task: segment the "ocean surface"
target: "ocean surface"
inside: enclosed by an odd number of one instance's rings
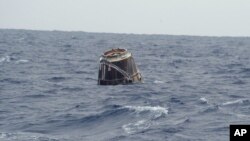
[[[76,32],[19,30],[8,30],[0,29],[0,141],[213,141],[229,141],[229,124],[250,124],[250,37],[209,37],[187,36],[155,35],[119,34]],[[97,85],[99,58],[102,53],[110,48],[125,48],[132,52],[136,63],[144,77],[144,82],[131,85],[101,86]]]

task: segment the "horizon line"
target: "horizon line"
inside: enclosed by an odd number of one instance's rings
[[[92,31],[76,30],[69,30],[53,29],[39,29],[23,28],[1,28],[0,26],[0,30],[21,30],[34,31],[38,31],[53,32],[57,31],[58,32],[83,32],[88,33],[105,34],[115,34],[132,35],[136,35],[153,36],[184,36],[201,37],[209,37],[224,38],[222,37],[229,38],[250,38],[250,36],[241,36],[225,35],[204,35],[188,34],[173,34],[157,33],[138,33],[122,32],[112,32]]]

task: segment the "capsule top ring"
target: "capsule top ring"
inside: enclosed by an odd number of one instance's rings
[[[104,59],[110,62],[116,62],[130,57],[131,55],[132,54],[125,49],[122,49],[118,48],[116,49],[112,49],[105,52],[104,53],[100,59],[102,59],[100,60]]]

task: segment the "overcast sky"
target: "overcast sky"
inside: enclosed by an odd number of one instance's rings
[[[98,32],[126,33],[153,34],[195,35],[224,36],[250,36],[250,0],[0,0],[0,28],[8,28],[46,30],[56,30]]]

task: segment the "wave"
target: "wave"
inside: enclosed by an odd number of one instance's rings
[[[29,60],[21,59],[19,60],[17,60],[16,63],[18,64],[25,63],[29,62]]]
[[[206,114],[212,112],[217,112],[219,109],[220,108],[219,105],[210,105],[210,106],[206,108],[199,112],[199,113]]]
[[[208,103],[207,99],[200,98],[201,103],[203,104],[207,104],[208,107],[206,107],[200,111],[198,112],[204,114],[205,114],[213,112],[218,112],[223,113],[223,110],[226,108],[230,108],[234,106],[239,107],[241,107],[247,105],[247,106],[250,105],[250,100],[248,99],[239,99],[231,101],[229,101],[222,103],[218,104],[214,104]],[[246,117],[245,115],[241,114],[240,113],[239,117]],[[238,114],[236,113],[232,113],[236,116],[238,116]],[[227,111],[226,113],[228,114]]]
[[[202,104],[208,104],[208,100],[204,97],[203,97],[199,99]]]
[[[30,61],[25,59],[21,59],[17,60],[16,58],[17,57],[11,56],[6,55],[5,57],[1,57],[0,59],[0,63],[5,62],[12,62],[10,61],[16,60],[15,62],[16,64],[20,64],[29,62]]]
[[[103,112],[88,116],[81,119],[81,122],[86,122],[95,121],[99,119],[105,120],[105,119],[110,117],[113,118],[114,118],[115,115],[116,117],[121,116],[126,115],[128,119],[130,115],[131,118],[137,117],[141,115],[141,118],[145,118],[142,116],[148,115],[147,117],[153,118],[157,118],[163,115],[167,115],[168,113],[168,109],[163,107],[157,106],[127,106],[113,105],[109,105],[111,106],[106,106],[106,108],[108,107],[111,109],[107,110],[103,111]]]
[[[153,107],[155,106],[124,106],[124,108],[129,108],[127,109],[133,110],[137,112],[140,112],[149,111],[154,113],[163,114],[167,115],[168,113],[168,109],[163,107],[157,106]]]
[[[73,92],[79,91],[82,91],[84,89],[80,87],[65,87],[60,90],[64,91]]]
[[[152,83],[159,84],[161,84],[166,83],[164,81],[156,80]]]
[[[23,97],[30,98],[46,98],[47,96],[48,95],[40,94],[34,94],[30,95],[27,95]]]
[[[150,116],[142,116],[144,117],[139,119],[139,120],[132,122],[123,125],[122,128],[125,132],[129,134],[137,132],[143,131],[149,128],[156,123],[155,123],[157,119],[163,115],[167,115],[168,113],[168,109],[163,107],[157,106],[126,106],[123,108],[128,108],[128,109],[136,112],[137,113],[151,112]]]
[[[47,80],[50,82],[61,82],[66,80],[67,79],[69,78],[65,77],[61,77],[57,76],[59,77],[52,77]]]
[[[101,112],[93,112],[88,115],[85,115],[84,117],[59,115],[54,118],[45,121],[39,124],[45,126],[41,127],[35,125],[31,127],[25,129],[26,132],[34,131],[38,133],[42,133],[41,130],[46,129],[51,126],[56,128],[50,128],[48,132],[53,133],[53,131],[58,132],[69,129],[79,130],[83,131],[86,135],[90,132],[102,132],[103,129],[107,128],[108,125],[111,131],[111,129],[115,130],[119,128],[129,134],[146,130],[147,129],[156,124],[168,114],[168,108],[157,106],[129,106],[113,105],[109,105],[97,110],[93,110],[96,111],[104,110]],[[74,107],[79,109],[79,106]],[[94,131],[90,131],[91,128]],[[95,127],[98,126],[98,129]]]
[[[0,82],[2,82],[12,84],[22,84],[27,82],[27,81],[13,78],[6,78],[1,80],[0,78]]]
[[[13,140],[22,141],[62,141],[60,140],[66,141],[66,139],[59,139],[54,137],[50,137],[43,134],[33,133],[27,133],[23,132],[13,133],[0,132],[0,140],[3,141],[15,141]]]
[[[152,123],[148,120],[141,120],[131,123],[123,125],[122,127],[125,132],[129,134],[134,133],[141,130],[145,130],[149,128],[150,127]]]
[[[7,55],[7,56],[0,58],[0,63],[3,62],[10,62],[10,56]]]
[[[5,61],[6,59],[7,58],[4,57],[0,58],[0,63]]]
[[[241,71],[241,73],[250,73],[250,68],[242,68]]]
[[[250,100],[248,99],[237,99],[239,100],[230,101],[222,103],[222,106],[228,106],[233,105],[246,104],[250,104]]]

